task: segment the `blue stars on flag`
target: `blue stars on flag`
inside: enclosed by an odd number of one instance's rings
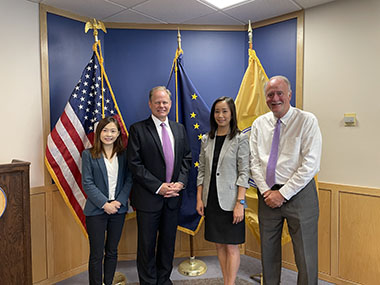
[[[207,128],[207,121],[199,121],[199,116],[197,117],[198,114],[196,112],[192,111],[190,114],[190,118],[192,127],[192,131],[190,133],[189,131],[191,138],[192,141],[194,136],[198,140],[194,140],[194,143],[196,143],[200,146],[200,141],[203,137],[203,135],[202,131],[205,131]],[[196,109],[198,109],[198,105],[196,102],[198,98],[198,96],[195,92],[190,95],[191,99],[191,105]],[[199,149],[198,147],[196,155],[196,159],[193,164],[195,168],[199,167],[198,157],[199,153]],[[203,117],[205,117],[205,113],[206,111],[207,112],[207,108],[206,110],[203,110]],[[205,124],[202,127],[201,124]],[[206,118],[207,117],[207,113],[206,114]]]
[[[192,164],[193,166],[190,170],[186,190],[182,197],[183,199],[179,217],[179,227],[187,229],[187,231],[194,232],[198,227],[201,218],[196,211],[196,197],[197,193],[196,184],[199,162],[198,162],[201,144],[200,140],[204,134],[208,132],[209,126],[209,108],[205,103],[186,73],[182,63],[182,53],[178,58],[176,63],[178,67],[172,69],[167,86],[170,90],[176,91],[175,102],[176,108],[171,109],[177,113],[170,115],[184,125],[187,133],[193,159]]]

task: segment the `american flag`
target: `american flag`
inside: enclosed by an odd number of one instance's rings
[[[107,77],[102,66],[100,65],[99,60],[102,62],[101,56],[97,51],[98,43],[95,43],[93,48],[94,52],[89,62],[85,68],[68,101],[62,114],[54,128],[48,136],[45,158],[45,163],[50,174],[67,204],[86,234],[85,218],[83,211],[87,197],[82,187],[81,180],[81,154],[83,150],[92,146],[96,123],[104,117],[113,116],[118,120],[122,130],[123,140],[126,146],[127,131]]]

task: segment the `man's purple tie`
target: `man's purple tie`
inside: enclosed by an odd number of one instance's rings
[[[165,123],[161,123],[162,131],[162,144],[164,155],[166,167],[166,182],[171,182],[172,174],[173,174],[174,160],[174,156],[173,151],[168,132],[167,132]]]
[[[280,135],[281,123],[280,119],[278,119],[276,125],[273,136],[272,145],[267,167],[266,176],[266,182],[269,187],[272,188],[272,186],[276,184],[275,179],[275,173],[278,156],[278,151]]]

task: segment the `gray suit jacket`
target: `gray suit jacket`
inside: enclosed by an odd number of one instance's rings
[[[238,190],[238,186],[248,188],[249,172],[249,147],[248,138],[245,134],[241,133],[235,136],[231,141],[228,135],[223,144],[219,157],[216,174],[216,179],[218,198],[221,208],[226,211],[233,211],[236,202]],[[197,186],[203,185],[202,199],[206,207],[207,205],[207,201],[212,169],[212,165],[215,143],[215,139],[210,139],[207,133],[202,139],[201,149],[199,159],[199,164],[197,182]]]

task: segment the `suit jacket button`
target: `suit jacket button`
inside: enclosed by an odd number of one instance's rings
[[[219,176],[219,173],[215,174],[218,176]]]

